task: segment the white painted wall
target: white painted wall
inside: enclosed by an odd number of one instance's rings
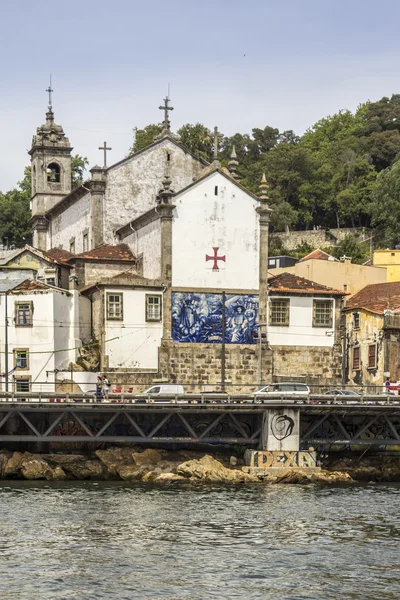
[[[175,208],[173,221],[172,287],[234,289],[259,290],[259,234],[258,215],[255,210],[258,205],[257,200],[216,171],[211,176],[195,185],[174,199]],[[219,256],[226,256],[226,262],[218,261],[219,271],[212,271],[213,261],[206,261],[206,255],[213,256],[213,247],[217,247]],[[215,186],[218,186],[218,195],[215,195]]]
[[[84,251],[83,246],[83,231],[89,228],[89,248],[92,248],[91,223],[90,194],[88,193],[73,204],[64,211],[51,219],[49,229],[47,249],[61,247],[65,250],[70,251],[70,239],[75,237],[75,253],[80,253]]]
[[[143,253],[143,277],[154,279],[161,277],[161,235],[160,220],[158,219],[136,231],[132,231],[130,235],[123,240],[124,243],[128,244],[134,255],[138,256]]]
[[[149,289],[143,290],[136,289],[106,288],[105,293],[123,293],[123,321],[107,320],[106,301],[104,305],[105,333],[104,354],[109,356],[109,368],[134,369],[158,369],[158,348],[161,342],[162,332],[162,322],[146,322],[146,294],[162,294],[161,290],[153,290]]]
[[[165,139],[157,145],[133,156],[127,161],[110,168],[107,172],[107,181],[104,207],[105,243],[116,243],[112,232],[155,206],[158,193],[162,185],[162,180],[165,174],[168,152],[170,156],[169,167],[172,181],[172,189],[176,191],[182,189],[191,183],[200,173],[205,166],[169,140]]]
[[[55,369],[64,369],[68,367],[69,363],[75,361],[77,354],[75,346],[80,345],[80,338],[78,310],[77,304],[78,292],[70,293],[49,288],[49,290],[29,293],[8,294],[8,358],[9,372],[14,366],[14,349],[29,349],[29,369],[17,369],[9,378],[9,391],[13,391],[13,379],[15,375],[31,377],[32,391],[54,391]],[[33,302],[33,327],[15,327],[15,302]],[[0,330],[0,372],[5,370],[5,343],[3,326]],[[0,319],[4,324],[5,316],[5,296],[0,294]],[[81,298],[82,302],[85,307],[85,312],[90,311],[90,302],[88,298]],[[71,327],[74,318],[76,323],[76,328]]]
[[[289,326],[268,326],[268,341],[273,346],[314,346],[333,347],[334,341],[335,309],[335,301],[333,298],[333,327],[329,328],[313,327],[313,299],[327,300],[327,297],[292,296],[290,299],[290,311]],[[274,294],[270,298],[277,299],[280,297]],[[281,297],[287,300],[287,295]]]

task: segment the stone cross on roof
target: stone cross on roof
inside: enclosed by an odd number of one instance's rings
[[[214,162],[218,162],[218,151],[219,139],[220,141],[223,137],[223,134],[218,131],[218,127],[216,125],[214,128]]]
[[[97,149],[102,150],[103,150],[104,154],[104,168],[106,168],[107,164],[107,151],[111,151],[112,149],[111,147],[107,147],[107,144],[105,140],[102,146]]]
[[[168,116],[168,111],[171,111],[175,109],[173,107],[168,105],[170,101],[169,97],[167,96],[164,100],[164,105],[159,107],[159,110],[163,110],[164,111],[164,115],[163,132],[170,132],[170,122]]]
[[[52,92],[54,91],[51,86],[51,74],[50,77],[50,82],[49,86],[45,91],[49,94],[49,98],[48,107],[50,110],[52,107]]]

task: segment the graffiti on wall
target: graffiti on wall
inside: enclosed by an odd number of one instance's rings
[[[222,294],[172,292],[172,339],[177,342],[212,343],[222,343]],[[254,334],[257,330],[256,325],[258,317],[258,295],[243,295],[225,294],[225,342],[233,344],[252,344],[257,343]]]

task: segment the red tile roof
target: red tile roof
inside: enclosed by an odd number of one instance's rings
[[[338,260],[331,255],[320,249],[316,249],[301,259],[301,261],[312,260],[312,259],[321,260],[329,260],[337,262],[339,262]]]
[[[48,291],[55,288],[40,281],[30,279],[26,279],[18,285],[11,290],[12,292],[17,291],[31,291],[44,290]]]
[[[346,295],[345,291],[327,287],[317,283],[295,275],[290,273],[285,272],[274,277],[268,278],[268,287],[271,292],[280,292],[300,294],[337,295]]]
[[[48,251],[42,251],[44,255],[53,260],[59,263],[67,263],[67,262],[70,258],[74,256],[74,254],[66,250],[58,248],[53,248]]]
[[[128,245],[123,243],[116,245],[104,245],[86,252],[74,255],[70,258],[69,263],[77,259],[112,261],[121,261],[132,262],[136,260]]]
[[[346,303],[345,310],[358,309],[363,309],[369,312],[382,315],[386,309],[387,310],[400,311],[400,282],[388,282],[368,285],[352,296]]]

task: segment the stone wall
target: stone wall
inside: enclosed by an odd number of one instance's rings
[[[305,242],[314,248],[321,248],[334,245],[343,240],[346,236],[351,234],[357,236],[361,242],[370,237],[370,233],[367,229],[366,231],[360,228],[341,228],[339,229],[332,229],[328,230],[324,229],[317,230],[297,231],[291,231],[287,233],[275,233],[272,235],[272,239],[278,238],[282,243],[285,249],[289,250],[293,250],[303,243]]]

